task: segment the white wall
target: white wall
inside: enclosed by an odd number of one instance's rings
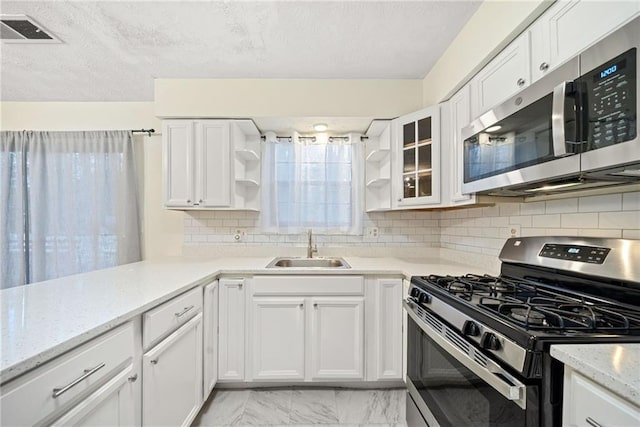
[[[498,53],[556,0],[540,0],[494,1],[486,0],[478,9],[427,75],[422,82],[423,100],[423,106],[429,106],[443,101],[449,98]]]
[[[162,129],[160,121],[154,117],[152,102],[41,102],[6,102],[0,104],[0,130],[97,130],[155,128],[158,132]],[[140,162],[144,172],[143,184],[144,204],[144,249],[145,259],[181,254],[183,237],[183,213],[162,209],[162,184],[161,135],[149,137],[135,133],[135,142],[144,160]]]
[[[283,117],[349,117],[394,118],[400,115],[420,109],[422,101],[422,80],[314,80],[294,79],[288,80],[268,79],[158,79],[155,82],[155,112],[158,117],[213,117],[236,118]]]

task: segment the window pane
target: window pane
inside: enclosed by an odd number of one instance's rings
[[[404,151],[403,172],[412,172],[416,170],[415,161],[415,148],[411,148],[409,149],[405,149]]]

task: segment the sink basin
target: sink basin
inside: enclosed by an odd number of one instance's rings
[[[267,268],[329,268],[333,269],[337,268],[346,269],[351,268],[349,264],[342,258],[309,258],[287,257],[280,257],[275,259],[267,265]]]

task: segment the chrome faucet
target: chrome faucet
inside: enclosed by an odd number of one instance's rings
[[[312,245],[312,231],[310,228],[308,231],[308,239],[307,254],[307,258],[311,258],[313,257],[313,253],[317,253],[318,251],[317,247],[317,243],[314,245]]]

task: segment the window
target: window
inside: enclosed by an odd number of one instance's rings
[[[99,131],[95,132],[0,132],[0,254],[0,271],[1,287],[5,288],[141,260],[141,244],[137,184],[130,131]]]
[[[262,208],[263,226],[266,231],[289,233],[299,233],[308,229],[327,234],[362,234],[362,150],[359,136],[337,137],[330,142],[326,138],[293,138],[296,142],[289,142],[289,138],[282,142],[273,138],[266,141],[263,168],[263,199]],[[357,139],[353,144],[350,139]]]

